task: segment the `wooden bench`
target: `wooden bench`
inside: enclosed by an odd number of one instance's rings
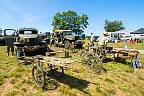
[[[132,61],[135,57],[136,59],[139,54],[140,53],[136,50],[130,50],[118,49],[114,49],[112,50],[113,58],[113,62],[115,62],[115,59],[119,57],[121,56],[119,55],[123,55],[121,57],[125,59],[130,59],[132,63]],[[117,53],[117,57],[116,55]]]

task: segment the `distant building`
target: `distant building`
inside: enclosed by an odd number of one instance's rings
[[[130,32],[130,34],[131,36],[136,38],[139,39],[144,39],[144,28],[141,28],[133,32]]]

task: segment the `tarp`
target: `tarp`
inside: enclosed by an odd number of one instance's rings
[[[133,32],[130,32],[130,34],[144,34],[144,28],[141,28]]]

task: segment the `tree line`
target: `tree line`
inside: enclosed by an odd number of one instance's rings
[[[79,34],[83,33],[85,29],[86,29],[89,24],[88,21],[89,17],[86,14],[78,15],[77,12],[69,10],[69,11],[60,12],[56,13],[54,17],[53,18],[52,24],[53,26],[53,31],[56,32],[54,31],[58,29],[67,30],[71,30],[76,33]],[[118,20],[110,21],[106,19],[104,24],[104,28],[106,32],[114,32],[119,31],[125,29],[124,25],[123,27],[123,22]]]

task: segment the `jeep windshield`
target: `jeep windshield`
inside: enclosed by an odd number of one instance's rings
[[[15,30],[11,29],[6,29],[4,32],[5,37],[6,36],[10,36],[15,35]]]
[[[34,33],[31,31],[24,31],[24,33],[25,35],[32,34]]]
[[[77,34],[74,32],[65,32],[62,34],[67,35],[75,36]]]
[[[39,32],[32,30],[23,30],[18,32],[20,33],[18,34],[23,34],[27,35],[28,34],[37,34]]]

